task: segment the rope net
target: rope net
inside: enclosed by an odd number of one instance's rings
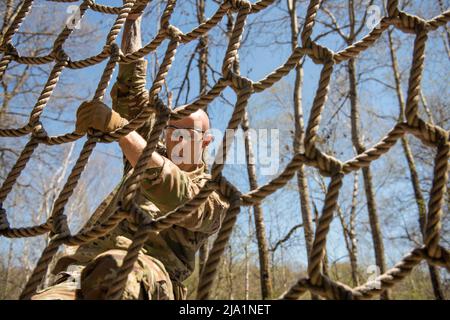
[[[48,136],[40,121],[40,117],[49,100],[63,70],[86,68],[108,60],[92,100],[102,100],[117,64],[133,62],[156,50],[166,39],[169,43],[161,65],[149,91],[148,102],[137,116],[124,126],[110,133],[102,133],[91,130],[63,188],[54,203],[52,214],[44,224],[14,229],[9,226],[6,211],[0,206],[0,235],[10,238],[31,237],[49,233],[51,237],[21,295],[21,299],[28,299],[35,293],[45,274],[49,264],[61,245],[72,246],[85,244],[106,234],[118,225],[123,219],[132,218],[139,226],[116,278],[112,282],[107,295],[108,299],[120,299],[127,277],[150,233],[163,230],[182,220],[201,205],[214,190],[218,190],[229,199],[230,205],[200,278],[197,294],[197,299],[208,299],[220,259],[229,240],[241,206],[253,206],[285,185],[302,165],[314,167],[324,176],[330,177],[321,214],[315,231],[314,240],[308,263],[308,276],[300,279],[280,299],[297,299],[308,291],[329,299],[367,299],[379,294],[403,279],[423,260],[433,265],[443,267],[450,271],[450,255],[448,250],[440,245],[442,207],[448,181],[449,135],[447,131],[420,118],[417,109],[428,33],[450,21],[450,10],[428,20],[400,11],[397,0],[388,0],[387,13],[369,34],[339,52],[335,52],[312,41],[311,36],[321,0],[310,0],[301,34],[301,45],[294,50],[285,63],[259,81],[253,81],[233,72],[233,63],[238,53],[247,17],[263,10],[272,4],[275,0],[262,0],[252,4],[246,0],[225,0],[210,18],[187,33],[183,33],[169,22],[177,1],[168,0],[160,20],[160,27],[154,39],[137,51],[123,55],[115,41],[128,15],[135,5],[146,5],[148,0],[127,0],[121,8],[98,4],[91,0],[84,0],[80,5],[80,18],[89,9],[106,14],[118,15],[108,34],[102,51],[96,55],[73,62],[65,52],[63,46],[73,29],[65,27],[57,37],[49,54],[42,56],[21,56],[12,43],[12,39],[33,5],[34,0],[24,0],[19,12],[4,36],[0,49],[3,54],[0,64],[0,80],[11,61],[29,65],[54,64],[47,81],[30,114],[28,123],[20,128],[0,129],[0,137],[17,137],[29,135],[29,140],[2,185],[0,191],[0,204],[4,203],[36,148],[39,144],[54,145],[73,142],[84,136],[73,132],[58,136]],[[243,119],[248,101],[252,94],[266,90],[295,68],[304,55],[323,66],[303,141],[306,151],[294,155],[281,174],[266,184],[243,194],[221,174],[225,159],[232,140],[224,137],[211,170],[212,178],[194,198],[175,210],[153,221],[135,206],[132,200],[139,188],[147,163],[156,147],[160,135],[169,118],[178,119],[205,107],[228,87],[233,89],[237,97],[233,112],[226,128],[235,131]],[[327,237],[344,176],[369,165],[391,149],[398,140],[410,132],[425,144],[437,149],[434,165],[434,172],[428,205],[423,245],[414,249],[392,268],[374,280],[354,288],[333,280],[322,273],[322,261],[324,257]],[[349,160],[342,161],[319,150],[316,145],[317,134],[328,91],[334,66],[357,56],[374,44],[390,26],[415,35],[404,122],[398,123],[376,144]],[[140,159],[126,182],[124,195],[120,205],[106,221],[92,226],[87,225],[76,234],[71,233],[64,210],[97,143],[113,142],[142,126],[156,107],[157,119]],[[197,39],[217,25],[228,12],[237,12],[235,22],[222,65],[222,76],[210,90],[191,103],[175,110],[169,109],[158,97],[175,57],[177,47]],[[76,0],[51,0],[55,2],[76,2]]]

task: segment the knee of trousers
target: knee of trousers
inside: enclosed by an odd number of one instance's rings
[[[139,256],[127,278],[126,283],[122,291],[122,299],[151,300],[174,300],[172,284],[169,276],[163,264],[158,260],[148,255],[140,253]],[[115,249],[109,250],[97,256],[94,260],[87,264],[81,273],[80,282],[80,288],[83,299],[105,299],[108,291],[118,274],[123,261],[128,251],[124,250]]]

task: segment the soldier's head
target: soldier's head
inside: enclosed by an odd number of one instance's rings
[[[188,116],[178,120],[170,120],[165,130],[165,140],[168,158],[183,170],[188,171],[192,171],[201,165],[203,153],[206,147],[213,141],[214,137],[209,132],[210,125],[209,118],[206,112],[200,109]]]

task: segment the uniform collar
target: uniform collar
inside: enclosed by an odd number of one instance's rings
[[[198,176],[204,173],[205,172],[206,166],[203,160],[201,166],[196,169],[192,171],[185,171],[185,172],[188,176],[192,178],[193,177]]]

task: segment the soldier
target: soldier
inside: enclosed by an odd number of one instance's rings
[[[188,218],[157,234],[152,233],[145,245],[127,280],[121,299],[186,299],[187,291],[182,283],[195,269],[195,254],[207,238],[218,231],[229,204],[222,195],[214,191],[203,205]],[[201,109],[189,116],[176,121],[170,120],[165,130],[166,156],[153,152],[146,171],[142,186],[133,202],[153,218],[163,215],[192,199],[211,177],[206,172],[206,165],[202,159],[203,152],[213,138],[207,131],[210,125],[207,114]],[[60,299],[64,300],[81,299],[105,299],[109,284],[116,274],[125,256],[136,227],[132,222],[125,220],[109,234],[85,245],[77,247],[68,247],[70,251],[58,260],[52,272],[56,277],[50,286],[35,294],[31,299]],[[84,133],[89,127],[105,132],[114,130],[122,126],[137,115],[140,109],[148,100],[148,93],[145,89],[146,61],[140,60],[130,64],[120,64],[117,80],[112,89],[113,111],[101,102],[83,102],[77,112],[76,131]],[[119,144],[124,154],[125,174],[136,164],[146,144],[145,138],[154,122],[154,116],[142,127],[119,139]],[[141,46],[140,23],[141,10],[129,15],[125,24],[124,36],[122,40],[122,51],[126,53],[138,50]],[[124,177],[116,189],[111,201],[105,208],[99,208],[90,223],[100,223],[113,213],[124,191]]]

